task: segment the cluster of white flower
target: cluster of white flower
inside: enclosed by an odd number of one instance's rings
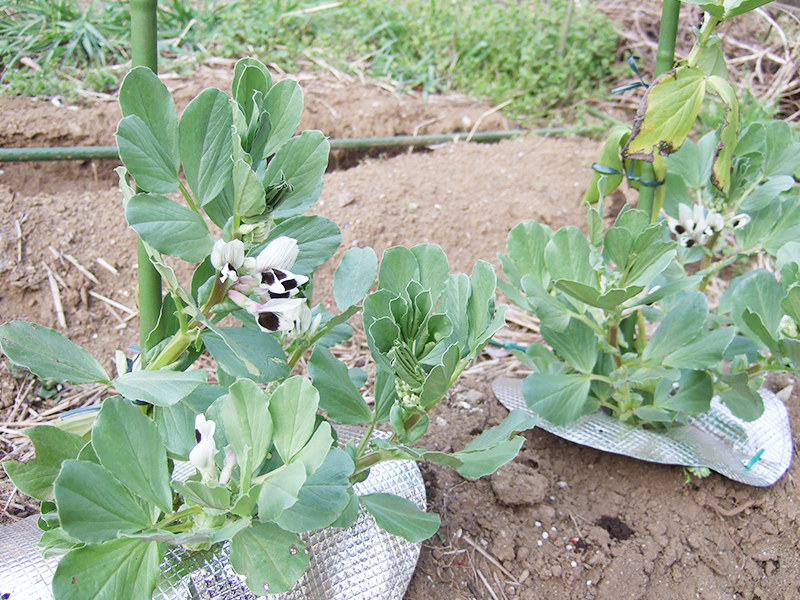
[[[292,331],[299,333],[316,330],[321,319],[321,314],[314,320],[305,299],[295,297],[299,292],[299,287],[308,281],[308,277],[290,272],[299,252],[297,241],[284,235],[269,243],[256,258],[244,256],[244,244],[239,239],[226,242],[217,239],[211,252],[211,263],[218,272],[222,283],[229,281],[234,282],[227,294],[235,303],[253,315],[262,331]],[[255,296],[258,300],[253,300],[250,296]]]
[[[213,420],[207,420],[203,414],[197,414],[195,422],[195,429],[199,439],[189,455],[189,462],[201,473],[203,482],[207,485],[227,485],[237,461],[233,448],[229,445],[224,448],[225,457],[222,470],[218,478],[215,457],[218,452],[214,439],[216,424]]]
[[[725,217],[710,209],[707,213],[701,204],[695,204],[691,207],[682,203],[679,206],[679,215],[678,219],[667,217],[670,230],[676,235],[681,246],[691,247],[696,244],[705,245],[711,237],[720,232],[728,226],[734,229],[738,229],[745,226],[751,219],[746,213],[739,214],[730,219],[730,223],[726,223]]]

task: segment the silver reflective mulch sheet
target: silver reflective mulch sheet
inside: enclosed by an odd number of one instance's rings
[[[316,530],[302,536],[309,547],[310,565],[292,592],[268,597],[283,600],[399,600],[404,594],[415,568],[420,549],[418,545],[387,533],[378,527],[373,518],[361,507],[357,522],[352,528]],[[161,566],[161,577],[153,598],[166,600],[240,600],[257,598],[247,588],[242,577],[236,574],[229,564],[227,546],[203,552],[187,552],[180,549],[170,549]],[[36,545],[41,534],[35,516],[0,529],[0,598],[11,600],[35,600],[52,598],[49,585],[58,562],[57,558],[43,559]],[[413,500],[422,510],[426,508],[425,486],[418,467],[411,461],[392,461],[382,463],[371,469],[368,479],[354,486],[356,493],[362,495],[378,492],[392,493]],[[340,441],[345,442],[358,436],[359,428],[337,427]]]
[[[651,431],[623,423],[608,415],[600,413],[585,416],[566,426],[556,426],[540,418],[537,426],[561,438],[596,449],[657,463],[709,468],[731,479],[754,486],[767,487],[777,482],[789,468],[794,448],[786,405],[773,393],[763,388],[760,392],[764,402],[764,414],[754,422],[746,422],[733,416],[727,408],[715,398],[709,412],[689,419],[687,423],[662,432]],[[499,378],[493,382],[493,391],[500,402],[509,410],[519,408],[534,414],[527,407],[521,389],[521,379]]]

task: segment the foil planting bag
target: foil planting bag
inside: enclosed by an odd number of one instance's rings
[[[378,527],[373,517],[361,506],[358,518],[353,527],[346,529],[325,528],[302,535],[309,549],[310,565],[293,590],[287,593],[267,596],[279,600],[400,600],[405,593],[419,557],[420,546],[388,533]],[[153,596],[154,600],[253,600],[257,597],[245,585],[244,578],[234,572],[229,562],[228,548],[227,544],[201,553],[171,547],[162,563],[160,579]],[[35,515],[0,529],[0,598],[11,600],[51,600],[50,583],[59,558],[42,559],[37,543],[41,535]],[[368,479],[354,486],[355,494],[362,495],[379,492],[395,494],[411,500],[425,511],[426,507],[425,486],[418,467],[413,461],[387,461],[372,467]],[[341,442],[357,439],[363,430],[356,427],[339,426],[337,430]],[[188,477],[194,469],[187,465],[176,466],[176,478]]]
[[[652,431],[624,423],[609,415],[600,412],[584,416],[566,426],[556,426],[540,417],[537,426],[563,439],[603,451],[624,455],[651,462],[692,467],[706,467],[730,479],[758,487],[768,487],[777,482],[788,469],[791,463],[793,444],[787,408],[783,402],[772,392],[762,389],[760,393],[764,403],[764,413],[756,421],[746,422],[736,417],[716,397],[712,401],[710,411],[688,419],[686,423],[677,425],[667,431]],[[522,393],[521,379],[499,378],[492,385],[496,397],[509,410],[520,408],[534,414],[527,406]]]

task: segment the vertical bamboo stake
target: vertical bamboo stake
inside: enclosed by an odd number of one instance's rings
[[[140,324],[140,341],[141,359],[144,367],[146,363],[145,353],[147,338],[157,326],[159,318],[162,299],[160,275],[150,261],[140,238],[138,244],[138,273]],[[131,22],[132,66],[146,66],[157,74],[157,0],[130,0]]]
[[[573,15],[575,0],[568,0],[566,16],[562,25],[557,53],[558,59],[563,59],[565,55],[567,39],[568,37]]]
[[[663,0],[656,64],[654,74],[654,79],[664,72],[673,68],[674,62],[674,54],[677,36],[680,6],[680,0]],[[657,188],[642,186],[640,190],[638,208],[651,214],[651,222],[657,221],[658,214],[652,214],[653,208],[653,201]],[[656,179],[653,164],[645,161],[642,165],[642,178],[646,181],[652,181]]]

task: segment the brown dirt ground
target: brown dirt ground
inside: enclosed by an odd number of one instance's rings
[[[751,488],[716,475],[685,485],[681,468],[646,463],[577,446],[537,429],[529,433],[521,455],[493,476],[474,482],[435,465],[423,467],[431,508],[442,514],[442,530],[426,542],[406,600],[531,599],[665,600],[670,599],[800,599],[800,528],[796,482],[800,468],[796,462],[779,483],[768,489]],[[496,263],[509,229],[525,218],[535,218],[556,227],[585,223],[580,201],[600,146],[591,140],[526,137],[491,145],[449,144],[424,152],[361,160],[354,168],[329,172],[316,212],[339,223],[345,240],[339,253],[352,246],[373,246],[378,252],[393,244],[439,243],[449,255],[452,270],[468,272],[478,258]],[[47,268],[57,276],[68,327],[63,332],[112,368],[113,351],[135,342],[137,321],[124,309],[111,306],[92,294],[100,294],[135,312],[135,237],[125,228],[111,160],[79,163],[4,164],[0,173],[0,321],[22,318],[57,327]],[[318,128],[334,138],[457,131],[470,128],[490,107],[459,97],[437,98],[429,105],[414,97],[399,98],[379,85],[346,85],[332,77],[302,77],[308,106],[302,128]],[[114,103],[100,103],[71,110],[28,99],[0,98],[0,146],[110,144],[118,113]],[[477,432],[500,421],[507,412],[494,398],[489,384],[498,376],[520,371],[505,351],[491,350],[462,377],[433,413],[426,445],[442,450],[458,449]],[[54,406],[31,393],[31,384],[0,367],[0,456],[31,456],[18,431]],[[182,104],[209,84],[228,89],[230,68],[203,69],[195,78],[166,80]],[[0,524],[26,516],[37,508],[0,477]],[[317,300],[328,300],[333,267],[326,265],[318,272]],[[800,399],[793,393],[788,400],[794,430],[800,430]],[[517,325],[500,336],[527,343],[535,336]],[[496,113],[481,123],[481,130],[512,126]],[[95,275],[99,283],[90,282],[70,261],[68,255]],[[353,156],[338,156],[335,164],[354,164]],[[771,383],[778,390],[794,383],[785,379]],[[114,266],[118,275],[99,265],[98,258]],[[350,350],[364,347],[357,337]]]

